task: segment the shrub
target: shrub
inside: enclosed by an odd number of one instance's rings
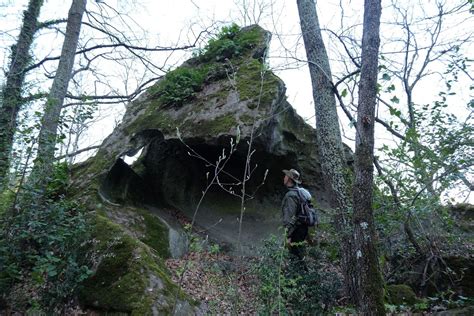
[[[19,311],[33,310],[37,312],[60,313],[74,295],[80,283],[91,274],[85,254],[85,250],[82,246],[89,236],[88,221],[81,207],[76,203],[65,199],[59,192],[65,192],[66,179],[63,166],[54,172],[55,177],[48,188],[48,198],[42,203],[22,199],[15,209],[8,209],[0,218],[0,300]]]
[[[233,57],[239,56],[247,50],[254,47],[260,40],[261,35],[258,29],[253,29],[242,32],[240,27],[235,23],[229,26],[224,26],[216,38],[210,40],[199,56],[202,61],[224,61],[225,59],[229,59]]]
[[[165,106],[171,105],[178,106],[182,105],[186,101],[192,98],[196,92],[200,91],[207,72],[197,68],[180,67],[168,73],[158,84],[151,88],[150,93],[157,96],[160,103]]]
[[[200,91],[205,80],[211,78],[219,78],[226,75],[226,71],[221,62],[231,58],[240,56],[243,53],[256,46],[261,39],[260,29],[254,28],[241,33],[241,28],[235,24],[223,27],[217,37],[210,40],[204,49],[197,54],[197,63],[192,67],[186,66],[182,66],[171,71],[160,81],[149,90],[150,94],[157,99],[160,105],[165,106],[180,106],[194,97],[196,93]]]
[[[342,283],[340,277],[335,273],[323,271],[322,266],[324,259],[324,255],[321,250],[314,247],[307,247],[307,255],[305,260],[306,272],[301,265],[290,263],[288,250],[273,235],[270,239],[266,240],[263,248],[261,252],[262,255],[256,267],[257,272],[260,282],[258,296],[259,294],[261,313],[266,314],[280,313],[303,314],[320,314],[328,310],[334,305],[339,293]]]
[[[213,60],[217,61],[221,61],[227,58],[231,58],[236,55],[239,55],[241,48],[239,44],[236,40],[236,36],[240,30],[239,26],[235,24],[231,24],[233,25],[223,27],[220,32],[215,39],[211,39],[201,53],[201,59],[205,61]]]

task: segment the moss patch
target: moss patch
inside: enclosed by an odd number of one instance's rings
[[[252,125],[258,118],[255,117],[247,114],[244,114],[240,116],[240,118],[241,122],[246,125]]]
[[[199,124],[192,124],[188,123],[183,125],[182,130],[186,132],[192,132],[193,134],[200,135],[206,134],[209,135],[217,135],[221,133],[228,133],[230,130],[238,125],[235,118],[235,114],[231,113],[226,115],[218,117],[213,120],[204,120],[199,122]]]
[[[145,210],[138,209],[140,210],[136,210],[144,219],[145,229],[143,238],[140,238],[140,240],[158,252],[159,256],[163,258],[169,258],[171,255],[169,250],[169,246],[168,229],[165,224],[161,222],[161,220],[152,214]]]
[[[278,91],[279,81],[277,77],[269,71],[264,69],[265,66],[257,60],[252,59],[242,63],[237,70],[236,79],[236,85],[241,101],[250,100],[252,101],[247,106],[252,109],[256,108],[259,104],[259,98],[260,100],[260,106],[269,107],[275,98]]]
[[[176,127],[174,123],[175,120],[167,113],[154,105],[150,105],[147,109],[144,114],[143,114],[125,128],[125,132],[129,135],[132,135],[136,133],[141,130],[153,128],[154,129],[158,129],[165,134],[173,131]]]
[[[85,178],[105,172],[109,167],[111,167],[114,161],[108,159],[105,150],[99,149],[95,156],[91,157],[86,161],[77,165],[74,165],[71,170],[73,178],[78,179]]]
[[[86,307],[106,311],[130,313],[132,315],[143,315],[150,314],[153,302],[160,300],[161,313],[169,313],[172,307],[173,297],[177,290],[176,286],[172,284],[162,261],[151,253],[147,247],[125,234],[120,227],[104,217],[97,215],[93,229],[93,256],[99,263],[95,274],[85,281],[79,295],[81,304]],[[151,274],[160,280],[160,286],[150,289],[150,278]]]
[[[407,285],[402,284],[398,284],[396,285],[389,285],[387,286],[388,298],[389,302],[394,305],[401,305],[405,304],[412,305],[416,303],[417,302],[417,298],[413,290]]]

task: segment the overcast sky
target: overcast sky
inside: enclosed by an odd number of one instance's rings
[[[193,41],[197,33],[215,23],[221,24],[236,22],[241,25],[250,24],[256,20],[273,34],[269,59],[270,65],[286,84],[288,100],[307,121],[314,126],[314,112],[309,75],[307,66],[295,59],[305,59],[305,54],[301,39],[296,1],[270,0],[256,2],[264,3],[265,7],[259,18],[260,10],[251,8],[255,1],[243,0],[174,0],[170,1],[136,0],[103,0],[107,5],[120,12],[127,13],[127,25],[140,27],[148,33],[144,36],[137,30],[134,35],[138,37],[148,37],[148,42],[165,46],[182,45]],[[363,8],[363,1],[335,0],[317,1],[317,7],[322,28],[338,32],[342,29],[346,29],[344,34],[353,37],[360,43]],[[0,0],[3,6],[0,16],[0,37],[1,51],[0,60],[6,70],[8,48],[14,40],[21,22],[21,13],[27,5],[28,0]],[[382,40],[381,51],[391,58],[396,59],[401,43],[395,40],[404,38],[400,27],[392,24],[396,19],[396,12],[391,5],[393,1],[384,0],[382,18]],[[99,127],[92,130],[84,140],[88,143],[98,143],[110,133],[116,121],[123,114],[123,106],[114,106],[102,109],[107,119],[100,122]],[[415,95],[415,103],[426,104],[438,98],[437,94],[443,86],[442,72],[421,81]],[[350,64],[340,63],[345,57],[344,50],[336,39],[325,32],[324,36],[335,77],[353,70]],[[471,13],[445,22],[446,30],[442,35],[446,40],[471,35],[474,29]],[[467,77],[460,76],[462,81],[457,90],[457,95],[452,97],[452,111],[461,117],[466,116],[468,111],[465,105],[472,98],[471,91],[465,88],[472,84]],[[51,31],[35,43],[35,53],[39,56],[57,55],[62,43],[62,37]],[[436,0],[410,1],[397,1],[402,6],[411,7],[408,14],[415,20],[423,15],[436,14]],[[41,20],[65,18],[71,1],[48,0],[41,11]],[[177,52],[171,57],[157,54],[156,59],[168,57],[169,67],[179,65],[191,52]],[[350,138],[344,141],[353,148],[352,136],[354,131],[341,111],[340,119],[343,133]],[[377,130],[378,139],[376,147],[391,142],[392,137],[378,125]],[[121,83],[124,74],[115,73],[112,65],[108,77],[111,82]],[[88,10],[96,12],[107,9],[102,5],[90,0],[88,4]],[[242,6],[247,6],[249,14],[245,18],[242,13]],[[420,48],[430,38],[418,38]],[[91,83],[85,77],[83,83],[85,90]],[[134,81],[131,79],[127,89],[133,89]],[[465,52],[472,51],[472,45],[465,47]],[[34,80],[47,82],[44,78],[30,78]],[[426,25],[420,23],[418,32]],[[444,71],[440,68],[433,73]],[[133,31],[124,29],[124,33]],[[379,114],[384,111],[381,106]],[[397,86],[400,92],[402,86]]]

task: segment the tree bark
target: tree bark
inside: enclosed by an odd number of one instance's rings
[[[82,17],[86,7],[86,0],[73,0],[68,16],[65,36],[62,48],[61,55],[55,77],[45,105],[45,111],[41,123],[41,127],[38,142],[38,151],[32,174],[36,185],[38,185],[37,189],[42,190],[47,182],[47,175],[52,174],[55,148],[57,137],[57,132],[61,111],[71,76],[74,63],[75,55],[80,34]]]
[[[357,112],[355,166],[355,180],[353,190],[353,205],[354,243],[357,256],[357,269],[359,273],[359,279],[360,299],[357,305],[359,313],[366,315],[385,315],[383,282],[378,260],[376,235],[372,208],[373,198],[374,122],[374,117],[377,93],[378,55],[380,43],[379,33],[380,29],[381,0],[365,0],[364,11],[361,65],[361,76],[359,86],[359,102]]]
[[[355,262],[355,254],[353,250],[351,229],[350,212],[352,208],[348,185],[345,177],[350,176],[350,172],[345,165],[342,141],[339,127],[335,96],[333,90],[329,60],[322,37],[315,5],[313,0],[297,0],[299,14],[302,33],[306,51],[312,84],[312,89],[315,108],[317,131],[317,142],[320,154],[322,170],[331,191],[332,204],[335,208],[335,224],[339,233],[341,248],[341,259],[346,291],[354,304],[358,301],[357,279],[358,279]]]
[[[38,19],[43,2],[43,0],[30,0],[26,11],[24,11],[23,22],[18,39],[16,44],[11,47],[11,61],[8,72],[6,76],[6,83],[3,89],[2,94],[0,112],[0,192],[8,183],[8,178],[10,163],[10,159],[15,131],[17,127],[17,119],[18,113],[22,104],[21,94],[26,72],[25,70],[31,60],[30,51],[34,35],[37,30]]]

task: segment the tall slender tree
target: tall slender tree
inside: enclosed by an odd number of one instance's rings
[[[33,40],[35,32],[37,31],[39,14],[44,1],[42,0],[29,0],[28,8],[24,11],[23,22],[17,42],[11,48],[11,54],[9,70],[6,76],[6,83],[2,90],[2,94],[0,106],[0,192],[8,182],[8,176],[10,164],[10,159],[15,131],[17,126],[17,116],[22,104],[22,89],[26,73],[25,70],[31,61],[30,50]]]
[[[315,5],[313,0],[297,0],[300,22],[312,83],[312,90],[315,108],[317,128],[317,140],[321,158],[321,166],[332,195],[332,204],[336,207],[335,216],[335,222],[340,235],[342,267],[345,281],[346,291],[354,302],[358,301],[357,281],[358,277],[356,269],[355,255],[353,249],[351,229],[350,211],[352,207],[350,196],[350,191],[347,181],[348,172],[344,160],[343,148],[332,81],[329,60],[322,37]]]
[[[375,111],[377,92],[378,58],[380,39],[379,35],[380,31],[381,0],[365,0],[364,11],[360,82],[357,114],[355,154],[355,178],[353,190],[353,208],[354,240],[359,278],[360,299],[358,303],[360,313],[374,315],[385,315],[383,285],[381,273],[379,268],[376,244],[376,234],[375,230],[372,205],[373,201],[374,147],[374,137]]]
[[[41,127],[38,142],[38,151],[33,170],[33,175],[35,183],[41,191],[47,180],[46,175],[51,174],[53,166],[55,148],[57,137],[57,131],[59,123],[61,111],[67,92],[68,86],[72,73],[76,51],[80,33],[82,17],[85,11],[87,0],[73,0],[69,11],[65,36],[62,48],[61,55],[54,80],[46,102],[44,115],[41,121]]]

